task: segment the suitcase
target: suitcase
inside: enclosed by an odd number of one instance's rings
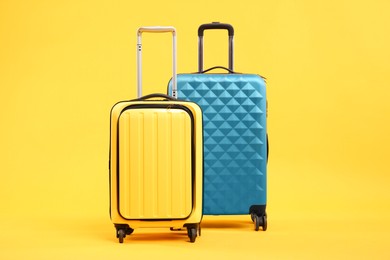
[[[267,227],[266,202],[267,182],[267,161],[268,155],[267,114],[266,86],[264,77],[254,74],[237,73],[233,71],[233,45],[234,29],[230,24],[213,23],[201,25],[198,30],[199,49],[198,62],[198,73],[178,74],[177,79],[177,86],[179,97],[198,103],[203,110],[204,128],[204,203],[203,215],[233,215],[250,214],[256,231],[261,227],[265,231]],[[229,41],[229,68],[217,66],[207,70],[203,70],[203,41],[204,31],[210,29],[223,29],[228,31]],[[228,73],[205,73],[218,68],[225,69]],[[172,90],[172,80],[168,85],[168,90]]]
[[[110,133],[110,217],[116,229],[116,236],[122,244],[125,237],[133,232],[135,228],[151,227],[186,228],[190,241],[194,242],[200,230],[200,224],[202,216],[203,172],[203,145],[202,112],[199,106],[193,102],[181,101],[168,95],[157,93],[141,97],[142,89],[141,55],[142,51],[141,36],[143,32],[173,32],[173,78],[176,78],[176,30],[172,27],[141,27],[138,31],[137,57],[138,71],[138,98],[133,100],[117,102],[111,110]],[[174,86],[173,93],[177,96]]]

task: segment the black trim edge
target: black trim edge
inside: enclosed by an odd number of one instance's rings
[[[194,117],[192,111],[184,105],[176,104],[133,104],[123,108],[118,117],[117,126],[117,146],[116,144],[117,152],[118,156],[119,154],[119,119],[121,115],[124,111],[129,109],[150,108],[162,108],[177,109],[181,109],[188,113],[191,119],[191,143],[192,147],[191,152],[192,162],[191,166],[192,176],[192,206],[195,202],[195,193],[194,195],[195,190],[196,172],[196,160],[195,151],[196,147],[194,135]],[[129,219],[124,217],[121,213],[119,209],[119,203],[120,205],[119,198],[119,167],[117,168],[117,209],[118,213],[123,219],[128,220],[154,221],[164,221],[179,220],[183,220],[187,219],[192,215],[193,211],[193,206],[189,215],[183,218],[170,218],[148,219]],[[117,166],[119,166],[119,156],[116,157],[116,162]],[[111,197],[111,191],[110,194]]]

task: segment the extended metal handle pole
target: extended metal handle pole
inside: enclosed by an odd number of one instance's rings
[[[172,80],[172,96],[177,99],[177,58],[176,51],[177,53],[176,40],[176,28],[169,26],[153,26],[151,27],[140,27],[137,32],[137,91],[138,97],[142,97],[142,36],[141,38],[143,32],[164,33],[171,32],[173,37],[172,40],[172,53],[173,51],[172,60],[172,69],[173,73]]]

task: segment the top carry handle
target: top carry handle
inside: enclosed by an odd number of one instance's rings
[[[229,55],[229,70],[233,71],[233,47],[234,29],[232,25],[223,23],[215,22],[212,23],[199,25],[201,26],[198,29],[198,71],[201,72],[203,71],[203,40],[204,32],[205,30],[216,29],[224,29],[228,31],[229,41],[229,51],[228,49]]]
[[[137,32],[137,92],[138,98],[142,96],[142,41],[141,37],[143,32],[164,33],[169,32],[173,34],[172,49],[173,56],[172,67],[173,72],[172,81],[172,96],[177,99],[177,73],[176,42],[176,29],[171,26],[153,26],[151,27],[140,27]]]

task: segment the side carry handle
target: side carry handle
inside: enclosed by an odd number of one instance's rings
[[[137,94],[139,99],[142,95],[142,37],[142,33],[146,32],[159,33],[168,33],[166,32],[172,33],[172,54],[173,52],[172,59],[172,69],[173,73],[172,80],[172,96],[177,99],[177,60],[176,49],[177,51],[176,42],[176,29],[171,26],[153,26],[151,27],[140,27],[137,32]]]
[[[233,49],[234,29],[232,25],[224,23],[216,22],[211,22],[213,23],[204,24],[200,25],[198,29],[198,72],[202,72],[203,70],[203,40],[204,32],[205,30],[222,29],[227,30],[228,32],[229,40],[228,38],[229,47],[228,51],[229,61],[229,66],[228,68],[232,71],[234,71],[233,64]]]
[[[203,71],[198,72],[199,74],[203,74],[211,71],[217,69],[221,69],[225,70],[230,73],[238,74],[238,73],[233,71],[228,68],[221,66],[216,66],[212,67]]]
[[[177,100],[177,99],[168,95],[161,93],[155,93],[147,95],[146,95],[138,98],[133,101],[137,101],[136,100],[142,101],[155,98],[161,98],[165,100]]]

